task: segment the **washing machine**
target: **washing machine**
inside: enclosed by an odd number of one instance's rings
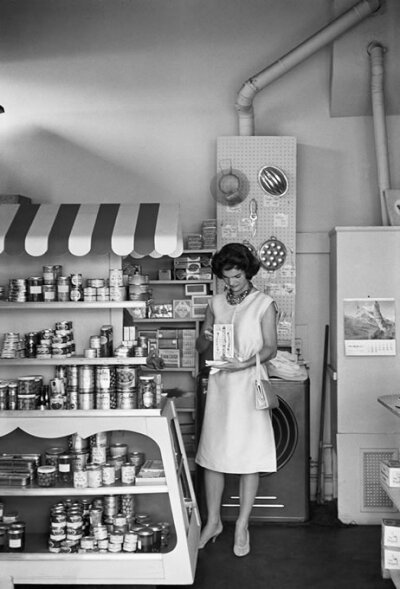
[[[279,379],[271,379],[275,391],[279,397],[280,403],[279,407],[273,411],[272,415],[277,451],[278,472],[261,474],[258,492],[253,506],[251,521],[297,522],[306,521],[309,517],[309,380],[302,382],[287,381]],[[221,514],[223,520],[228,521],[236,520],[239,512],[239,475],[226,475]],[[198,490],[202,515],[206,514],[203,483],[201,482]]]

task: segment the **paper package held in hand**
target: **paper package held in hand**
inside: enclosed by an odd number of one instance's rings
[[[220,360],[224,358],[233,358],[234,354],[234,343],[233,324],[214,324],[213,329],[213,350],[214,360]]]

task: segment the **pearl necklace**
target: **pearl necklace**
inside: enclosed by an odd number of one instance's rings
[[[247,289],[241,293],[237,295],[234,295],[230,289],[226,291],[226,296],[227,302],[231,305],[237,305],[241,303],[248,295],[251,291],[253,287],[252,283],[249,283],[249,285]]]

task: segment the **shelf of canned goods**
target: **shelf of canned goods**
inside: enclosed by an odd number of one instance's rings
[[[130,478],[127,483],[106,480],[103,486],[93,483],[93,487],[76,487],[64,478],[53,486],[46,478],[32,482],[25,486],[5,486],[0,494],[5,505],[14,499],[20,502],[38,500],[41,507],[46,498],[60,499],[70,495],[70,505],[79,500],[83,504],[99,502],[109,508],[117,499],[129,504],[132,513],[136,501],[142,500],[155,509],[162,509],[162,513],[156,515],[164,520],[164,524],[144,527],[143,522],[150,517],[145,514],[137,515],[135,525],[124,530],[124,550],[118,543],[122,533],[118,530],[108,530],[108,539],[88,533],[82,536],[79,551],[49,551],[49,546],[55,546],[34,522],[34,514],[25,522],[24,549],[0,550],[0,589],[10,589],[16,584],[146,584],[157,585],[192,584],[194,577],[200,528],[200,519],[174,402],[168,399],[157,409],[101,411],[75,411],[73,420],[69,411],[49,411],[43,412],[11,411],[0,414],[0,436],[12,435],[18,428],[28,435],[51,440],[73,435],[83,440],[97,435],[101,432],[124,432],[148,440],[158,448],[159,456],[154,462],[162,464],[164,477],[160,483],[142,481],[140,485]],[[50,510],[51,526],[55,535],[61,522],[57,515],[62,505],[55,503]],[[96,535],[104,531],[105,526],[91,520],[88,525],[95,525]],[[169,531],[168,541],[159,543],[164,525]],[[109,549],[93,549],[103,544],[102,540],[108,542]],[[74,526],[72,515],[68,525]],[[92,518],[96,516],[94,507]]]

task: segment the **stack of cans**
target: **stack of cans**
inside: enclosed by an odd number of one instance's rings
[[[53,302],[57,300],[57,286],[58,278],[62,273],[62,265],[43,265],[43,271],[42,275],[43,279],[43,283],[42,287],[43,293],[43,301],[48,302]]]
[[[78,395],[79,399],[78,403],[79,409],[90,410],[95,408],[95,373],[94,366],[90,365],[79,365],[78,368]]]
[[[28,293],[27,280],[23,279],[9,279],[8,298],[9,302],[26,302],[28,297]]]
[[[19,333],[15,332],[7,332],[4,337],[1,353],[1,358],[9,358],[7,359],[16,358],[25,358],[25,344],[24,340]]]
[[[117,408],[116,372],[115,366],[99,365],[95,367],[95,382],[96,396],[95,403],[96,409],[108,410]]]

